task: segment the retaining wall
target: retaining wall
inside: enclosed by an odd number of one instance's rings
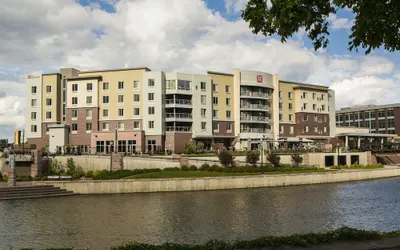
[[[85,194],[102,194],[125,193],[154,192],[189,191],[235,189],[269,187],[329,183],[355,181],[400,176],[400,168],[393,168],[391,169],[367,170],[349,170],[330,173],[287,174],[250,176],[236,177],[218,177],[196,178],[162,179],[124,180],[103,180],[81,181],[57,181],[33,182],[34,185],[50,184],[76,193]]]

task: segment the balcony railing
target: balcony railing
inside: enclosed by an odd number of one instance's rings
[[[192,101],[191,100],[183,99],[166,99],[166,104],[173,104],[188,105],[192,105]]]
[[[242,115],[241,120],[246,121],[256,121],[269,122],[269,118],[268,117],[258,116],[243,116]]]
[[[188,113],[167,113],[166,116],[166,118],[179,118],[188,119],[192,119],[192,114]]]
[[[240,106],[241,108],[254,109],[260,109],[267,110],[268,112],[269,108],[267,105],[257,104],[241,104]]]
[[[166,131],[169,132],[191,132],[191,127],[183,126],[166,126]]]
[[[269,130],[268,129],[258,128],[241,128],[240,131],[242,133],[267,133]]]
[[[250,97],[254,97],[269,98],[269,95],[267,93],[259,92],[243,91],[241,91],[240,94],[242,96]]]

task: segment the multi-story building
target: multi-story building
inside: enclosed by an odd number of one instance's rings
[[[57,73],[27,76],[27,93],[26,136],[31,144],[36,144],[41,147],[50,145],[49,151],[59,150],[66,144],[79,148],[84,152],[98,153],[121,152],[146,152],[164,150],[182,152],[186,141],[202,142],[208,147],[234,147],[238,150],[258,148],[261,141],[276,142],[293,138],[311,138],[317,140],[326,140],[334,134],[334,93],[327,87],[279,80],[279,76],[262,72],[238,70],[233,70],[233,74],[208,71],[206,75],[158,72],[152,71],[146,67],[107,70],[81,71],[72,68],[62,69]]]
[[[388,134],[400,134],[400,104],[391,104],[389,105],[369,105],[349,107],[343,108],[336,111],[336,125],[342,127],[355,127],[368,128],[371,133]]]

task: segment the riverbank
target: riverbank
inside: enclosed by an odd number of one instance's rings
[[[81,194],[112,194],[135,193],[158,192],[195,191],[238,189],[269,187],[276,187],[298,185],[318,184],[366,180],[394,177],[400,176],[400,168],[396,167],[368,170],[341,170],[333,172],[322,172],[298,174],[261,175],[243,176],[206,177],[200,178],[169,178],[147,179],[130,179],[108,180],[87,180],[65,181],[34,181],[32,185],[51,185]]]

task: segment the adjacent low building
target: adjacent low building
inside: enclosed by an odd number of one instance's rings
[[[334,92],[325,86],[284,81],[279,79],[279,75],[256,71],[234,69],[232,73],[209,71],[204,75],[173,72],[152,71],[146,67],[133,68],[81,71],[71,68],[64,68],[56,73],[27,75],[26,94],[27,101],[26,118],[26,135],[29,144],[35,144],[40,148],[47,146],[51,152],[62,151],[66,146],[76,148],[85,153],[136,152],[149,152],[169,150],[173,152],[183,152],[185,141],[203,142],[207,148],[233,147],[237,150],[257,149],[261,142],[295,141],[308,140],[326,142],[335,135],[335,105]]]

